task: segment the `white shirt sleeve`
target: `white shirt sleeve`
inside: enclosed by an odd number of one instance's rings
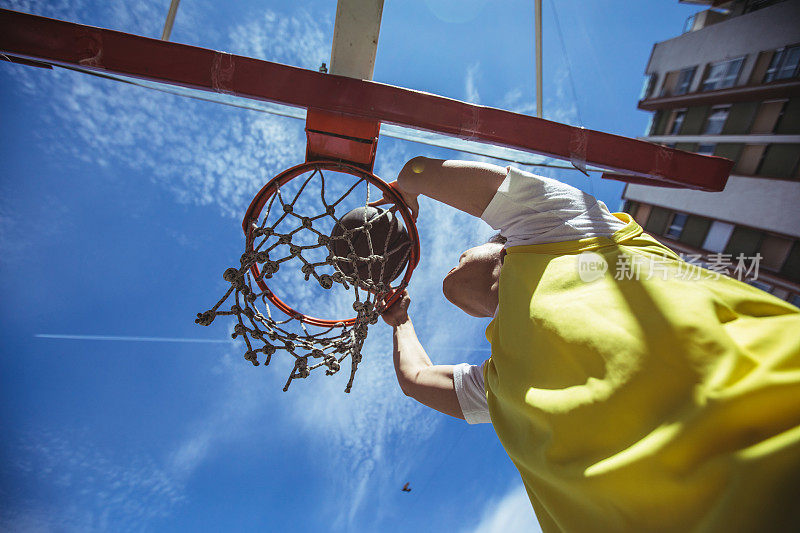
[[[592,196],[559,181],[508,167],[508,174],[480,218],[507,238],[506,247],[521,245],[548,243],[602,236],[608,236],[625,227],[624,223],[612,215],[604,203],[597,200]]]
[[[470,424],[491,423],[483,377],[483,368],[485,362],[479,366],[463,363],[455,366],[453,370],[453,376],[456,394],[465,419]]]

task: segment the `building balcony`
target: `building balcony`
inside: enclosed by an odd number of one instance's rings
[[[764,144],[800,144],[800,135],[753,134],[748,134],[744,135],[658,135],[638,137],[638,139],[661,144],[695,143],[706,144],[717,144],[724,143],[753,145]]]
[[[800,294],[800,284],[794,282],[776,273],[763,269],[759,269],[757,281],[761,282],[754,285],[782,299],[787,299],[788,294]],[[677,253],[685,257],[691,257],[699,260],[701,265],[704,263],[714,263],[713,257],[715,253],[705,250],[687,245],[686,244],[659,234],[656,238],[663,244]],[[723,273],[730,277],[737,278],[736,274],[732,265]]]
[[[800,96],[800,80],[796,79],[774,82],[766,84],[739,86],[710,91],[695,92],[678,95],[667,95],[649,98],[639,101],[637,108],[647,111],[724,103],[759,101],[796,97]]]

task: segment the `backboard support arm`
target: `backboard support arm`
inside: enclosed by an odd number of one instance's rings
[[[604,168],[614,175],[607,177],[656,185],[666,185],[711,191],[723,190],[734,162],[727,159],[681,151],[626,137],[575,127],[521,114],[467,103],[431,94],[343,76],[328,74],[222,52],[36,16],[2,9],[0,13],[0,53],[29,60],[114,73],[170,84],[332,113],[340,113],[368,121],[389,123],[522,150],[572,162]]]
[[[308,108],[306,123],[306,161],[336,160],[352,164],[372,173],[380,127],[380,121],[344,113]],[[372,80],[383,9],[383,0],[338,0],[330,61],[330,74],[363,80]]]

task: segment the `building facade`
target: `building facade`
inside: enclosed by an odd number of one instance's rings
[[[800,307],[800,0],[681,0],[708,8],[688,19],[683,34],[655,45],[646,69],[646,80],[638,108],[653,113],[645,140],[688,151],[725,157],[736,162],[724,192],[714,193],[628,184],[623,194],[624,207],[647,231],[670,247],[704,265],[722,265],[732,276],[744,259],[750,272],[746,281]]]

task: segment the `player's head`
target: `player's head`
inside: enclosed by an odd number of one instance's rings
[[[505,239],[497,235],[485,244],[471,248],[462,253],[457,266],[452,269],[443,280],[443,293],[448,300],[468,314],[477,317],[489,317],[493,316],[497,303],[497,295],[499,279],[499,274],[505,252],[503,245]]]

